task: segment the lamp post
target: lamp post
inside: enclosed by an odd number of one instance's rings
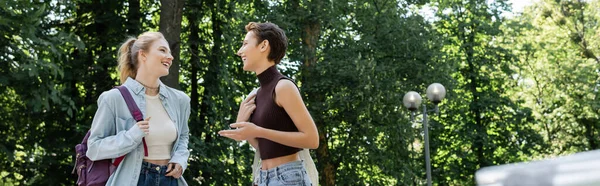
[[[427,119],[427,115],[428,111],[425,104],[423,104],[423,115],[422,120],[424,133],[425,149],[425,158],[427,182],[428,186],[432,186],[431,179],[430,156],[429,147],[429,139]],[[444,99],[446,92],[444,86],[439,83],[434,83],[429,85],[426,91],[427,97],[434,103],[435,107],[433,111],[437,113],[439,112],[438,104]],[[409,91],[404,95],[403,100],[403,105],[411,111],[411,121],[413,121],[415,113],[419,106],[422,102],[422,98],[417,92],[413,91]]]

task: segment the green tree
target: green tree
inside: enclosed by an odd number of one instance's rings
[[[456,70],[451,74],[455,82],[455,87],[450,88],[446,111],[435,119],[440,125],[433,125],[432,137],[435,135],[433,149],[433,168],[434,182],[443,185],[472,185],[474,172],[482,167],[525,160],[539,149],[543,142],[532,126],[534,121],[531,115],[531,110],[520,103],[509,99],[510,94],[509,90],[514,84],[511,76],[515,73],[509,68],[515,63],[515,59],[507,49],[499,45],[496,40],[502,33],[500,27],[504,19],[500,14],[508,9],[505,1],[492,1],[477,0],[459,1],[438,1],[436,15],[440,18],[435,24],[438,31],[447,41],[442,51],[446,54],[439,59],[451,64]]]
[[[180,39],[182,24],[183,7],[185,3],[185,0],[161,0],[160,13],[159,31],[163,34],[165,38],[168,42],[170,46],[169,47],[173,56],[171,67],[169,69],[169,75],[161,78],[164,83],[169,86],[180,90],[179,82],[180,80],[179,76],[180,66],[180,55],[181,37]],[[135,13],[130,13],[131,16],[135,16]]]
[[[527,8],[524,14],[514,18],[504,29],[508,32],[504,42],[506,46],[514,46],[513,54],[519,57],[519,61],[514,68],[517,70],[518,84],[515,88],[514,100],[520,100],[530,107],[537,122],[536,129],[542,135],[549,146],[541,156],[553,156],[588,150],[597,149],[599,144],[598,138],[598,91],[599,75],[597,70],[599,66],[597,55],[600,51],[597,47],[598,35],[593,32],[598,30],[598,20],[600,16],[597,9],[599,1],[541,1]]]
[[[289,39],[288,54],[279,66],[283,73],[295,79],[319,131],[320,147],[312,152],[318,168],[322,185],[422,185],[425,181],[425,171],[421,123],[409,121],[409,113],[402,105],[402,96],[409,90],[424,92],[427,85],[436,82],[444,84],[448,90],[447,99],[440,104],[440,115],[430,115],[431,148],[434,185],[473,185],[473,174],[481,167],[597,149],[600,105],[598,101],[599,71],[599,0],[542,0],[507,21],[501,14],[509,9],[505,1],[463,0],[410,0],[406,1],[366,0],[335,0],[238,1],[228,0],[187,1],[149,1],[145,0],[105,1],[72,0],[43,2],[8,1],[0,3],[0,121],[0,135],[7,137],[0,145],[0,185],[72,185],[77,177],[70,175],[73,163],[73,148],[88,130],[96,108],[96,99],[103,92],[118,84],[116,50],[128,36],[136,36],[145,31],[162,31],[171,45],[176,61],[164,83],[190,93],[192,112],[189,123],[191,156],[185,176],[190,185],[245,185],[250,183],[250,167],[254,153],[249,145],[220,137],[216,134],[233,122],[243,96],[259,85],[252,73],[243,71],[241,59],[235,55],[245,34],[244,26],[251,21],[276,23],[284,29]],[[424,18],[419,14],[428,8],[436,11],[433,17]]]
[[[256,21],[253,9],[262,4],[236,2],[236,1],[213,0],[198,2],[188,2],[184,11],[184,29],[185,33],[183,43],[188,43],[186,47],[182,47],[182,75],[184,75],[184,90],[189,91],[192,99],[192,115],[190,119],[191,141],[190,146],[192,150],[189,169],[186,173],[186,178],[192,178],[191,185],[245,185],[251,182],[251,166],[254,155],[249,145],[218,136],[217,131],[227,129],[229,124],[235,122],[238,107],[242,97],[259,85],[255,83],[256,77],[242,70],[241,59],[235,54],[241,43],[245,34],[244,27],[249,21]]]
[[[67,182],[70,178],[68,176],[72,167],[67,164],[72,156],[70,143],[73,127],[71,119],[77,116],[77,108],[69,95],[68,88],[60,81],[68,76],[61,66],[64,61],[68,61],[68,50],[80,50],[84,47],[79,39],[73,35],[59,30],[59,23],[66,10],[56,8],[50,3],[19,1],[5,1],[0,9],[0,62],[0,106],[1,110],[0,115],[0,134],[6,137],[0,144],[0,185],[22,185],[26,184],[41,185],[56,185]],[[45,16],[49,19],[38,19]]]
[[[424,84],[423,80],[429,77],[444,78],[441,74],[430,74],[437,51],[434,32],[423,18],[408,10],[409,4],[413,2],[379,1],[288,1],[273,4],[267,18],[286,29],[290,44],[288,59],[292,66],[299,69],[295,72],[301,91],[320,133],[320,145],[315,154],[322,185],[348,185],[359,184],[390,185],[394,184],[403,185],[422,183],[420,179],[425,177],[420,163],[422,159],[416,149],[410,149],[420,128],[413,128],[407,118],[408,114],[401,106],[401,98],[407,89]]]

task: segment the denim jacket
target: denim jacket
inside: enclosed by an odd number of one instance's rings
[[[145,135],[143,131],[136,125],[136,121],[131,114],[120,92],[116,88],[108,91],[103,92],[98,99],[98,108],[93,119],[90,136],[88,140],[88,149],[86,154],[91,160],[114,159],[123,155],[127,155],[108,180],[107,185],[137,185],[144,155],[144,151],[142,143],[142,139]],[[190,113],[190,98],[184,93],[178,90],[168,87],[160,81],[159,97],[164,107],[172,121],[176,124],[176,128],[178,135],[171,152],[171,158],[169,162],[180,164],[185,172],[187,166],[187,161],[190,153],[188,149],[189,135],[188,120]],[[145,87],[132,78],[128,78],[124,84],[128,89],[140,110],[146,119],[146,114]],[[187,185],[182,175],[178,180],[178,186]]]

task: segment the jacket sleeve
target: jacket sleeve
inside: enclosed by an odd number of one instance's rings
[[[121,101],[118,96],[121,96],[117,90],[112,90],[102,93],[98,100],[98,108],[93,119],[90,136],[88,140],[88,148],[86,155],[93,161],[105,159],[113,159],[125,155],[137,147],[141,142],[145,134],[135,123],[129,130],[124,130],[116,132],[116,127],[117,121],[124,120],[117,117],[115,113],[115,107],[117,102]],[[133,119],[132,122],[136,122]]]
[[[170,163],[176,163],[182,166],[183,171],[185,171],[187,167],[187,163],[190,153],[188,149],[189,137],[189,129],[188,122],[190,114],[190,98],[186,95],[184,93],[180,93],[182,98],[180,104],[182,108],[180,113],[183,114],[182,118],[183,120],[177,122],[182,122],[182,129],[179,134],[179,140],[174,153],[171,158]]]

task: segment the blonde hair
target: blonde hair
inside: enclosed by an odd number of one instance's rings
[[[137,74],[138,64],[138,53],[141,51],[147,51],[153,42],[160,39],[164,39],[163,33],[157,32],[145,32],[136,38],[132,37],[128,38],[121,46],[118,51],[118,71],[120,74],[120,80],[121,84],[125,82],[129,76],[134,79]]]

